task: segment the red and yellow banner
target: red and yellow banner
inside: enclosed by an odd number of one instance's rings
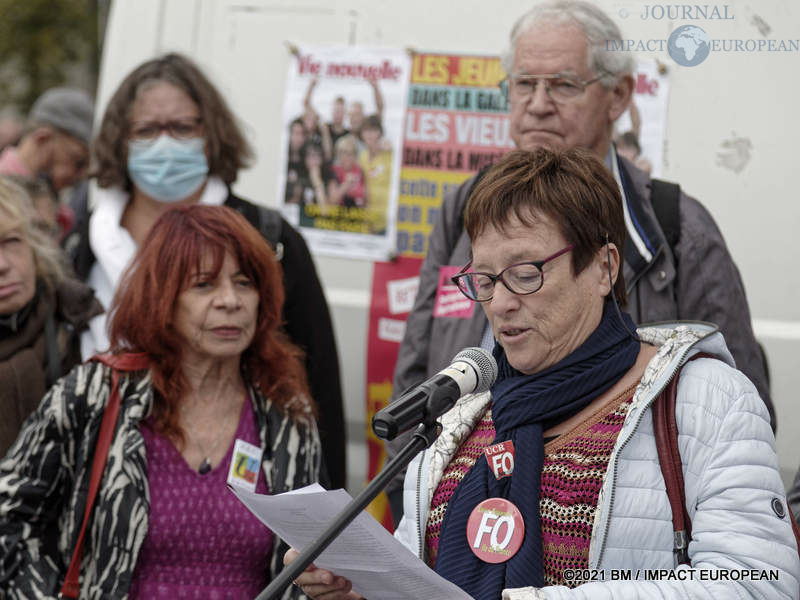
[[[498,57],[416,54],[413,59],[408,99],[398,202],[398,251],[400,255],[424,257],[427,249],[427,240],[445,194],[476,172],[493,163],[512,147],[506,101],[497,84],[505,77]]]
[[[366,391],[367,405],[366,424],[367,428],[368,480],[374,478],[384,466],[385,452],[383,443],[372,431],[371,425],[373,414],[388,404],[391,396],[394,368],[407,317],[413,305],[418,286],[418,274],[422,260],[415,258],[401,257],[390,263],[378,262],[374,264],[367,348],[367,380]],[[382,493],[368,507],[368,512],[389,530],[394,530],[386,493]]]
[[[379,474],[385,459],[384,443],[373,434],[371,427],[372,416],[387,404],[391,396],[394,368],[407,317],[413,305],[418,285],[418,272],[427,250],[427,240],[445,195],[473,174],[494,162],[512,147],[506,101],[497,85],[504,75],[498,58],[439,54],[416,54],[413,59],[403,144],[397,219],[397,247],[400,258],[390,263],[376,262],[374,266],[368,340],[367,375],[367,414],[368,480]],[[386,495],[382,494],[367,508],[373,516],[391,531],[392,523]]]

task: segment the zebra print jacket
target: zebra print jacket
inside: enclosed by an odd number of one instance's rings
[[[111,370],[98,362],[79,365],[54,385],[25,424],[16,441],[0,464],[0,598],[17,599],[52,598],[58,594],[75,546],[85,510],[94,447],[111,387]],[[82,599],[126,599],[137,559],[148,529],[149,496],[145,447],[138,423],[150,413],[153,395],[149,374],[121,372],[119,384],[121,407],[117,427],[84,543],[80,582]],[[273,406],[267,398],[250,389],[263,450],[262,467],[271,493],[277,494],[312,483],[318,480],[320,464],[320,442],[309,403],[304,418],[294,421]],[[282,556],[289,547],[276,537],[269,567],[272,578],[282,567]],[[291,585],[284,598],[295,598],[299,590]]]

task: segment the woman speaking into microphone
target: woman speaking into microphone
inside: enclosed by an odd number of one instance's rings
[[[511,152],[490,169],[473,190],[465,212],[465,226],[471,240],[472,259],[453,279],[465,296],[482,306],[494,331],[498,378],[488,393],[464,396],[442,419],[443,433],[406,470],[403,517],[395,536],[439,573],[478,600],[629,598],[746,597],[797,598],[800,562],[778,470],[769,416],[754,386],[734,365],[721,334],[709,323],[660,324],[636,330],[631,318],[617,307],[627,300],[621,264],[626,232],[618,184],[600,161],[582,150]],[[675,407],[686,506],[692,536],[681,566],[676,566],[672,515],[655,439],[653,405],[671,381],[678,379]],[[325,570],[309,568],[296,581],[309,596],[327,600],[359,598],[350,582]],[[712,577],[667,576],[690,566]],[[719,574],[778,573],[778,578],[723,577]],[[643,581],[650,570],[666,574],[657,580]],[[614,572],[631,581],[611,581]],[[290,550],[285,563],[297,556]]]

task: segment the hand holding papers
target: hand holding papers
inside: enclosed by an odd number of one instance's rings
[[[366,598],[380,598],[384,600],[416,600],[420,598],[434,598],[460,600],[470,600],[470,596],[453,584],[439,576],[399,542],[368,514],[362,511],[315,561],[315,565],[351,580],[355,592]],[[317,538],[352,499],[345,490],[326,491],[320,486],[315,484],[288,493],[271,496],[257,494],[234,487],[230,488],[243,503],[270,529],[293,547],[303,549]]]

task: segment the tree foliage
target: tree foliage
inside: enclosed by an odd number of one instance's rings
[[[98,0],[0,0],[0,106],[14,106],[24,115],[34,101],[43,91],[53,86],[73,84],[77,73],[89,92],[93,93],[96,83],[99,59]]]

